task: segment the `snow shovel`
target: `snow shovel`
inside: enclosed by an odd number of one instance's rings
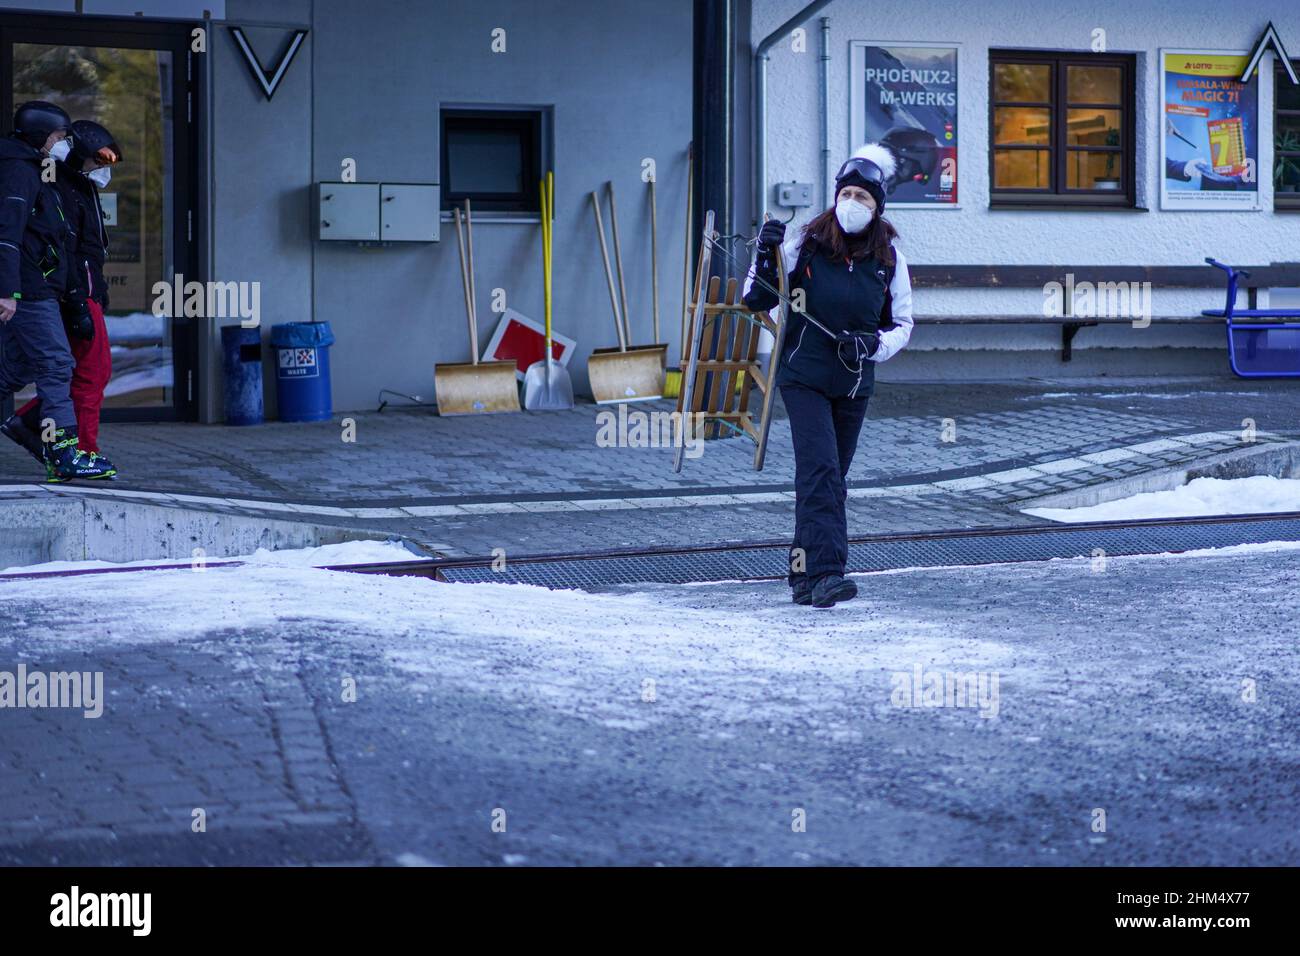
[[[618,266],[619,286],[616,290],[597,193],[591,192],[590,197],[596,221],[604,267],[613,311],[618,347],[593,350],[588,359],[588,370],[593,396],[597,404],[658,400],[663,397],[663,389],[666,346],[660,345],[629,347],[630,332],[626,316],[626,290],[622,280],[621,254],[612,183],[607,182],[615,256]],[[622,303],[620,310],[620,290]]]
[[[472,227],[470,221],[470,201],[465,201],[464,228],[460,207],[454,210],[467,315],[471,355],[471,363],[435,365],[435,393],[439,414],[443,416],[454,415],[520,411],[515,362],[508,361],[479,362],[479,356],[473,264]]]
[[[687,342],[690,311],[689,289],[692,229],[694,159],[693,142],[687,148],[687,182],[685,219],[686,229],[684,248],[680,342],[681,346],[681,357],[678,366],[666,369],[664,392],[665,398],[678,398],[680,394]]]
[[[528,411],[573,409],[574,405],[572,383],[567,370],[554,362],[552,339],[552,274],[554,199],[553,173],[548,171],[546,179],[540,183],[543,266],[545,339],[545,358],[530,365],[524,376],[524,404]]]

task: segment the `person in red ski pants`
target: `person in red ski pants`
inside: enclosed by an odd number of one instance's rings
[[[89,340],[70,335],[69,343],[75,362],[70,391],[78,425],[79,447],[89,453],[99,454],[98,434],[105,389],[112,375],[111,351],[102,306],[92,298],[86,300],[94,326],[94,336]],[[40,406],[38,400],[34,398],[17,411],[18,417],[25,418]]]

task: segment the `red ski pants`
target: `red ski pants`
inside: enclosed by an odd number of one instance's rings
[[[70,337],[69,344],[76,364],[71,383],[70,392],[78,424],[79,448],[89,452],[99,452],[98,433],[105,388],[112,375],[111,352],[103,310],[93,299],[87,299],[88,305],[96,331],[92,340]],[[25,415],[38,404],[34,398],[17,411],[19,415]]]

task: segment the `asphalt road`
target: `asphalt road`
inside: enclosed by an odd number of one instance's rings
[[[90,721],[71,711],[0,709],[0,863],[341,863],[477,865],[805,865],[1187,865],[1300,863],[1300,721],[1297,717],[1300,550],[1198,557],[1111,559],[1103,571],[1084,560],[864,576],[860,601],[825,612],[789,606],[781,584],[705,585],[587,595],[318,573],[316,601],[299,601],[302,579],[268,569],[121,576],[87,598],[86,578],[0,586],[0,668],[103,669],[108,695],[104,718]],[[974,675],[972,706],[925,706],[930,674]],[[204,808],[207,831],[192,832],[193,808]]]

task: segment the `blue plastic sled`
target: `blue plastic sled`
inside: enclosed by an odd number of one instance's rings
[[[1207,257],[1204,262],[1227,272],[1228,281],[1225,308],[1220,310],[1203,310],[1202,315],[1224,318],[1226,322],[1230,363],[1234,374],[1244,378],[1281,377],[1300,377],[1300,321],[1276,321],[1288,319],[1300,320],[1300,309],[1235,309],[1238,277],[1249,277],[1249,272],[1236,269]]]

